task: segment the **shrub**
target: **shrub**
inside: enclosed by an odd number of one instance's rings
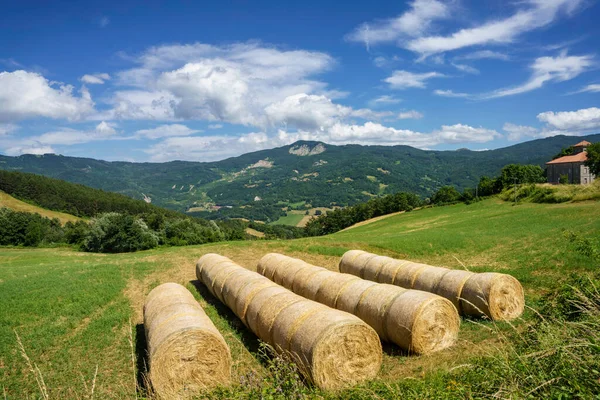
[[[219,241],[223,239],[223,235],[218,227],[213,220],[211,226],[203,226],[191,219],[180,219],[167,222],[164,230],[166,243],[172,245],[193,245]]]
[[[458,190],[452,186],[443,186],[436,192],[434,194],[431,199],[432,203],[437,204],[435,205],[448,204],[455,203],[461,201],[462,196]]]
[[[154,248],[159,245],[158,235],[150,229],[141,219],[128,215],[124,215],[117,213],[105,213],[98,217],[93,219],[89,231],[86,235],[82,247],[85,251],[110,253],[129,252]]]

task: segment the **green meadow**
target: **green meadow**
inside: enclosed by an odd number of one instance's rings
[[[287,241],[245,241],[196,246],[163,248],[144,252],[111,255],[82,253],[69,248],[40,249],[0,248],[0,393],[5,399],[120,398],[153,397],[144,375],[146,368],[142,307],[145,295],[156,285],[170,281],[184,284],[192,291],[231,347],[234,364],[232,386],[207,393],[207,398],[492,398],[599,398],[600,389],[600,286],[585,277],[598,273],[597,247],[600,228],[600,202],[549,204],[514,204],[492,198],[475,204],[427,208],[393,216],[328,236]],[[523,283],[528,307],[522,318],[509,324],[463,319],[458,343],[452,348],[427,356],[411,356],[390,345],[384,345],[384,363],[377,379],[339,393],[324,393],[301,382],[292,366],[269,353],[232,313],[195,281],[195,260],[207,252],[217,252],[252,270],[266,252],[281,252],[334,270],[341,255],[349,249],[361,249],[394,257],[470,271],[495,271],[512,274]],[[577,320],[547,312],[556,297],[568,292],[583,311]],[[578,277],[588,289],[571,291],[573,275]]]

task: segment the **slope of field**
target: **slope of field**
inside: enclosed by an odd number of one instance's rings
[[[171,281],[186,285],[193,292],[230,345],[234,362],[232,391],[215,392],[214,397],[227,398],[267,397],[282,398],[281,390],[322,398],[324,394],[283,377],[264,359],[257,339],[233,314],[196,281],[194,267],[197,258],[209,252],[219,252],[251,270],[266,252],[280,252],[335,270],[340,256],[348,249],[360,249],[431,264],[477,271],[498,271],[512,274],[523,282],[528,305],[535,308],[540,296],[555,288],[571,274],[598,269],[593,259],[575,251],[563,234],[566,229],[590,238],[600,232],[600,208],[598,202],[553,205],[539,204],[512,204],[490,199],[476,204],[429,208],[393,216],[329,236],[288,241],[234,242],[176,248],[166,248],[132,254],[101,255],[81,253],[63,249],[3,249],[0,253],[0,373],[6,398],[36,397],[41,393],[36,382],[36,365],[43,378],[50,398],[87,398],[94,381],[96,398],[122,398],[146,395],[143,377],[145,346],[142,313],[143,297],[158,284]],[[449,392],[444,398],[488,398],[485,393],[474,393],[468,377],[488,367],[478,367],[481,357],[499,355],[495,362],[500,363],[506,358],[504,334],[532,320],[534,313],[528,309],[523,318],[511,324],[463,320],[458,345],[430,356],[410,356],[393,346],[385,345],[384,364],[377,379],[351,391],[327,395],[327,398],[435,398],[438,391]],[[514,383],[507,376],[504,388],[487,388],[486,393],[504,390],[502,397],[513,397],[506,393]],[[19,335],[23,347],[34,366],[31,371],[20,351],[15,333]],[[552,380],[544,389],[567,382]],[[441,370],[451,375],[442,379]]]
[[[5,207],[16,211],[34,213],[40,214],[40,215],[51,219],[56,218],[60,220],[61,224],[65,224],[68,222],[75,222],[82,219],[81,218],[65,213],[48,210],[27,203],[17,199],[1,191],[0,192],[0,207]]]

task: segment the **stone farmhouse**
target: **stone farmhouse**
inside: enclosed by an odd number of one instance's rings
[[[571,155],[561,157],[546,163],[547,167],[547,177],[548,183],[558,184],[561,176],[565,176],[568,177],[568,183],[573,184],[589,184],[593,182],[595,177],[584,164],[587,159],[586,147],[592,143],[586,141],[582,141],[573,146],[573,154]]]

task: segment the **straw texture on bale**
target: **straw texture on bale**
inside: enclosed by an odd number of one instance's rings
[[[231,373],[231,359],[230,350],[220,333],[188,290],[177,283],[166,283],[155,288],[148,294],[144,306],[144,324],[148,346],[150,369],[150,380],[157,395],[161,398],[185,398],[196,395],[203,391],[229,382]]]
[[[263,341],[273,346],[275,350],[290,356],[297,364],[301,373],[319,387],[326,390],[336,390],[373,378],[377,375],[382,361],[382,347],[376,332],[357,317],[328,307],[297,295],[259,274],[245,269],[225,257],[214,254],[207,254],[199,259],[196,268],[196,276],[211,292],[214,296],[222,300],[242,321],[251,330]],[[286,275],[277,278],[284,279]]]
[[[393,285],[377,283],[359,278],[353,275],[343,274],[312,265],[300,260],[279,254],[267,254],[259,262],[257,270],[267,276],[272,276],[275,282],[292,290],[296,293],[331,307],[356,315],[373,328],[383,340],[392,342],[407,350],[420,354],[425,354],[441,350],[454,344],[457,338],[460,322],[457,311],[450,301],[434,294],[401,288]]]
[[[498,273],[476,273],[459,270],[454,270],[380,256],[358,250],[351,250],[344,254],[339,265],[340,272],[348,273],[378,282],[391,284],[410,289],[414,289],[434,293],[451,301],[457,309],[461,315],[481,317],[486,316],[493,320],[511,320],[520,316],[523,312],[525,303],[523,289],[519,281],[510,275]]]

